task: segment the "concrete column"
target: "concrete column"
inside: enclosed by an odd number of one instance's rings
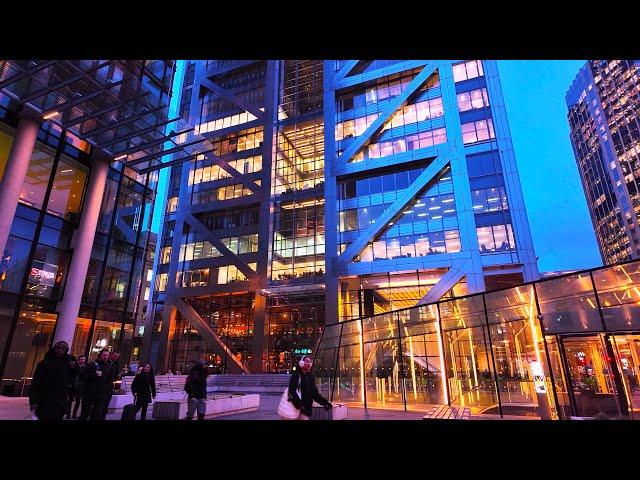
[[[71,346],[74,334],[89,263],[100,211],[101,204],[106,183],[109,164],[105,157],[95,154],[85,197],[84,205],[78,230],[76,234],[74,251],[69,270],[63,298],[55,331],[54,342],[65,341]]]
[[[0,183],[0,253],[4,252],[16,210],[22,186],[24,182],[40,126],[41,119],[36,116],[35,112],[26,111],[21,114],[14,140],[11,147],[3,177]]]

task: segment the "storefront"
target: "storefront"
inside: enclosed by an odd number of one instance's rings
[[[433,405],[446,404],[469,407],[473,414],[506,418],[531,417],[546,419],[565,419],[605,415],[610,418],[640,419],[640,262],[636,261],[556,277],[511,288],[457,298],[328,326],[323,335],[314,367],[323,392],[337,400],[360,403],[379,408],[426,409]]]

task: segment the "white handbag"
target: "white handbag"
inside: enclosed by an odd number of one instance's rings
[[[284,392],[280,400],[277,413],[282,418],[286,420],[297,420],[300,414],[300,412],[289,399],[289,388],[287,387]],[[300,387],[296,391],[301,399]]]

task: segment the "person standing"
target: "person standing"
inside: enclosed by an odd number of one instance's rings
[[[207,394],[206,390],[208,373],[204,361],[201,360],[190,370],[185,384],[184,391],[187,392],[188,398],[188,410],[186,420],[192,420],[195,411],[197,410],[197,416],[198,420],[204,420],[206,412],[206,400]]]
[[[139,371],[131,385],[131,391],[135,396],[136,414],[141,409],[141,420],[145,420],[148,406],[152,399],[156,397],[156,389],[154,376],[150,364],[146,363]]]
[[[75,376],[75,358],[69,354],[69,345],[63,341],[59,341],[46,353],[43,360],[38,363],[34,373],[29,394],[30,411],[34,411],[39,420],[49,420],[62,421],[68,408],[69,400]]]
[[[111,366],[113,373],[112,387],[107,397],[105,408],[105,417],[107,412],[110,402],[115,391],[115,382],[121,379],[121,373],[120,364],[119,360],[120,354],[116,352],[110,352],[109,357],[109,362]]]
[[[67,410],[66,415],[66,420],[71,418],[76,419],[78,410],[81,405],[84,394],[85,382],[85,374],[87,366],[85,355],[80,355],[77,360],[74,372],[75,375]],[[73,405],[73,414],[72,411],[72,407]]]
[[[99,353],[98,358],[93,362],[88,365],[85,374],[86,382],[85,395],[86,403],[84,400],[80,420],[105,420],[108,407],[108,402],[113,392],[113,383],[114,375],[113,366],[109,361],[109,351],[103,348]]]
[[[299,420],[309,420],[312,415],[312,406],[314,401],[325,407],[327,411],[334,406],[320,394],[316,386],[314,376],[311,374],[312,360],[310,356],[306,355],[299,361],[298,367],[291,376],[289,384],[289,397],[294,406],[300,411]],[[299,388],[300,394],[297,393]]]

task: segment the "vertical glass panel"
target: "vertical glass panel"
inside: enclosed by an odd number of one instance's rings
[[[333,324],[325,327],[318,349],[314,359],[313,371],[319,391],[325,398],[329,399],[331,395],[333,378],[336,367],[336,356],[339,343],[342,324]]]
[[[446,372],[451,405],[470,406],[472,413],[499,413],[495,387],[493,366],[491,361],[489,344],[486,327],[474,327],[470,328],[462,328],[444,332],[443,337]]]
[[[618,368],[621,374],[630,409],[632,419],[636,420],[640,419],[640,334],[632,335],[615,335],[615,345],[617,350],[618,364]]]
[[[51,174],[55,155],[54,151],[45,147],[36,146],[31,157],[27,173],[20,194],[20,201],[30,206],[37,208],[42,208],[44,198]]]
[[[0,130],[0,180],[2,180],[4,173],[4,171],[13,140],[13,137],[7,134]]]
[[[18,296],[16,295],[0,294],[0,356],[4,355],[4,349],[8,348],[7,341],[8,334],[12,324],[17,304]]]
[[[434,310],[423,307],[399,311],[402,345],[403,369],[405,380],[407,407],[420,407],[425,408],[429,405],[445,403],[443,390],[441,366],[434,314]]]
[[[532,288],[523,286],[507,290],[485,294],[487,305],[487,313],[490,320],[490,332],[503,415],[541,416],[538,411],[538,400],[534,383],[535,362],[546,365],[546,360],[537,324],[535,303]],[[547,392],[551,395],[550,384]]]
[[[54,177],[53,184],[47,208],[47,212],[64,218],[75,223],[79,222],[79,213],[88,170],[84,167],[66,158],[61,158]]]
[[[361,350],[362,342],[360,325],[359,321],[350,322],[344,323],[338,359],[338,368],[336,374],[336,384],[334,390],[334,399],[345,402],[363,402],[363,377],[361,373]]]
[[[367,392],[367,405],[371,408],[389,407],[394,408],[404,408],[403,391],[404,382],[400,373],[400,352],[398,348],[398,342],[396,338],[390,338],[386,340],[381,340],[364,343],[364,364]]]
[[[102,233],[109,234],[110,230],[115,206],[118,182],[108,177],[102,200],[97,230]]]
[[[26,294],[53,299],[57,299],[61,298],[62,291],[65,283],[69,260],[69,255],[53,248],[42,245],[38,245],[36,250],[29,274],[26,290]]]
[[[20,312],[14,333],[5,369],[3,373],[3,380],[17,380],[23,377],[32,377],[37,363],[42,360],[49,347],[50,338],[56,321],[56,315],[23,308]]]
[[[0,291],[19,293],[21,292],[23,278],[31,246],[31,242],[13,236],[9,236],[5,249],[0,260]]]
[[[74,332],[74,336],[71,347],[71,354],[77,357],[85,354],[85,350],[89,339],[89,333],[92,321],[88,318],[78,317],[76,323],[76,327]]]
[[[618,417],[620,414],[618,406],[616,388],[603,341],[598,335],[567,338],[562,340],[572,389],[575,402],[577,416],[592,417],[601,411],[610,417]],[[620,392],[623,396],[625,392]]]
[[[118,250],[124,246],[115,244],[115,248],[110,249],[103,279],[103,283],[100,298],[100,304],[109,308],[116,308],[120,309],[124,308],[125,296],[131,270],[132,266],[132,255],[124,251]]]
[[[569,419],[572,414],[571,405],[569,395],[568,386],[565,379],[565,373],[562,360],[562,354],[560,350],[559,344],[556,336],[546,336],[546,342],[551,364],[550,366],[552,371],[556,395],[558,402],[557,409],[561,419]]]
[[[118,351],[118,346],[120,341],[121,329],[121,323],[96,320],[95,323],[94,330],[90,345],[90,361],[94,360],[101,349],[105,348],[111,351]]]
[[[93,304],[95,301],[101,272],[105,254],[105,247],[102,243],[106,243],[106,238],[96,233],[96,240],[93,245],[89,264],[88,268],[83,292],[82,303],[87,304]]]

